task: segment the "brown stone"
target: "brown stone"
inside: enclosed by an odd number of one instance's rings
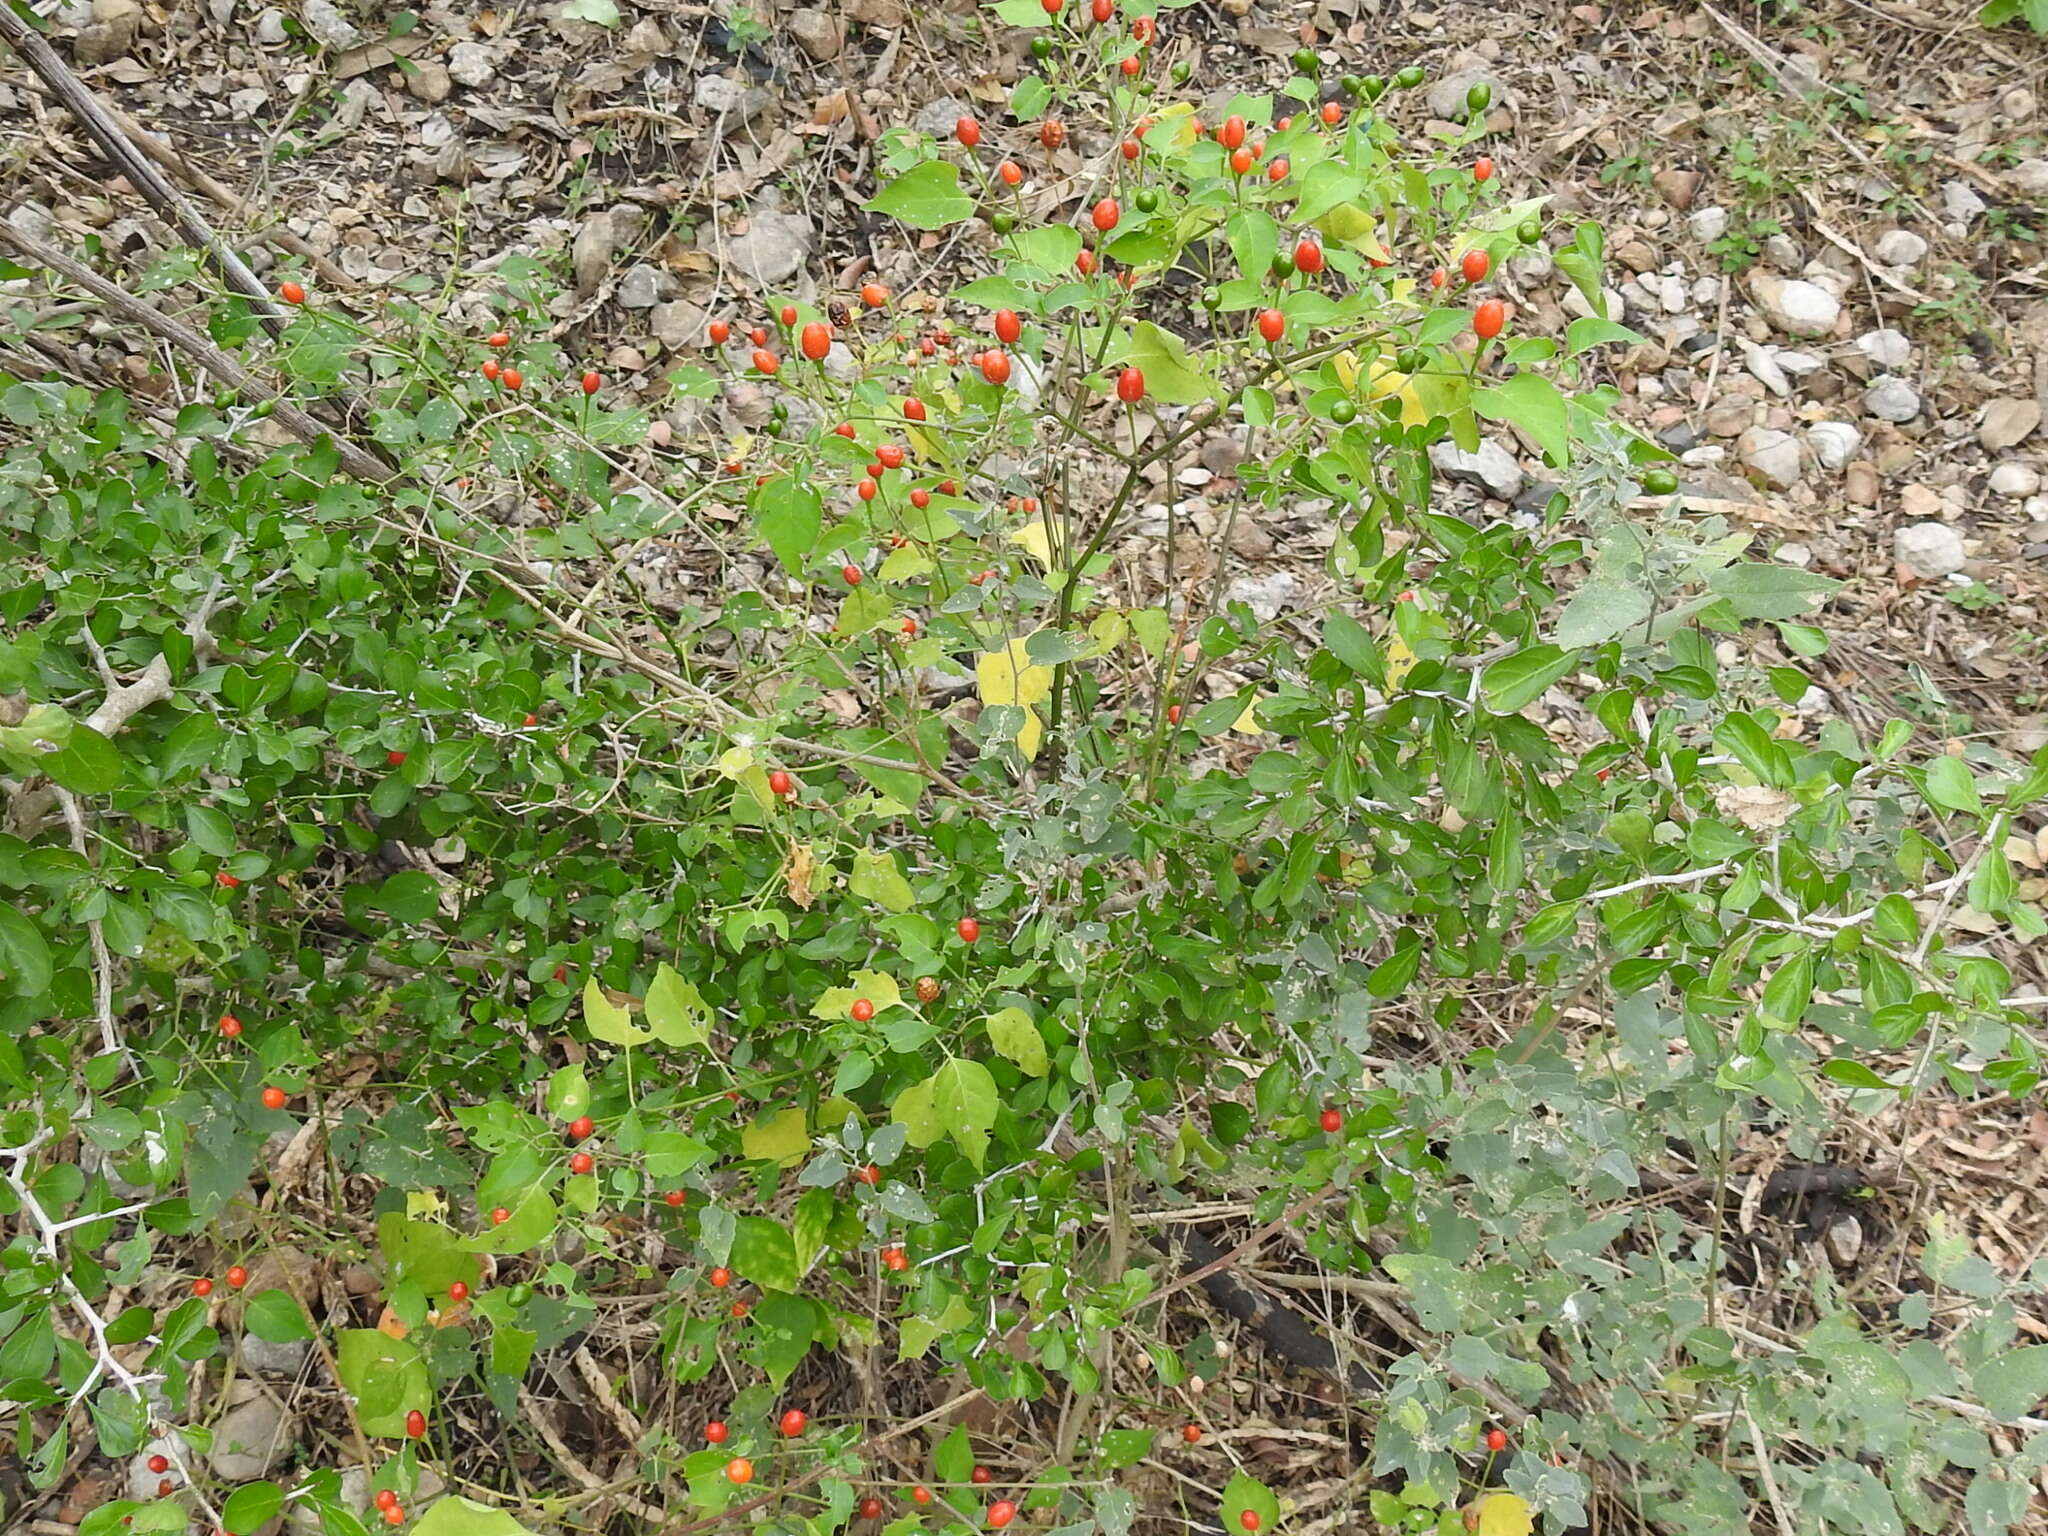
[[[1657,172],[1653,177],[1653,186],[1671,206],[1682,212],[1691,208],[1703,179],[1701,173],[1693,170],[1667,169]]]
[[[1844,495],[1851,504],[1868,507],[1875,506],[1878,499],[1880,482],[1877,467],[1866,460],[1856,460],[1847,465],[1844,476]]]

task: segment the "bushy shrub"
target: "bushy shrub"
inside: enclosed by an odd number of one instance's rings
[[[652,418],[540,337],[551,279],[530,261],[497,269],[488,332],[451,325],[428,279],[371,329],[314,289],[275,348],[237,300],[215,297],[213,335],[314,400],[352,390],[399,473],[385,486],[339,479],[334,445],[282,442],[260,400],[170,405],[28,378],[0,381],[14,437],[0,471],[6,832],[0,839],[0,1208],[16,1225],[0,1284],[0,1369],[32,1480],[50,1485],[88,1433],[110,1457],[164,1447],[166,1497],[96,1510],[85,1536],[202,1522],[249,1534],[292,1502],[339,1536],[412,1505],[423,1466],[463,1471],[454,1394],[518,1421],[529,1367],[635,1296],[679,1404],[713,1406],[719,1434],[646,1402],[639,1496],[685,1520],[746,1507],[778,1532],[839,1530],[885,1489],[890,1532],[1034,1521],[1119,1536],[1148,1514],[1119,1476],[1176,1429],[1218,1358],[1160,1322],[1188,1286],[1129,1213],[1226,1194],[1299,1265],[1404,1308],[1417,1342],[1356,1404],[1368,1471],[1319,1513],[1410,1529],[1577,1527],[1597,1484],[1662,1530],[1745,1530],[1755,1507],[1803,1530],[1938,1529],[1937,1474],[1963,1467],[1975,1530],[2019,1522],[2042,1442],[1986,1448],[2048,1385],[2047,1350],[2015,1348],[2000,1276],[1937,1231],[1922,1254],[1928,1282],[1982,1304],[1950,1350],[1898,1340],[1929,1318],[1862,1316],[1821,1272],[1806,1338],[1746,1331],[1721,1295],[1730,1147],[1753,1124],[1811,1151],[1834,1120],[1922,1090],[2029,1092],[2040,1052],[2003,965],[1950,933],[1961,912],[2038,937],[2002,845],[2048,768],[1859,735],[1814,696],[1822,580],[1741,558],[1743,535],[1680,512],[1662,452],[1618,423],[1597,360],[1630,333],[1600,317],[1602,238],[1498,191],[1477,90],[1463,127],[1413,128],[1416,77],[1321,79],[1312,54],[1279,100],[1242,97],[1199,121],[1150,15],[1057,13],[1003,0],[990,23],[1035,30],[1006,121],[889,135],[875,207],[974,269],[964,285],[736,304],[668,385],[757,424],[703,459],[643,454]],[[238,1488],[207,1474],[204,1397],[224,1335],[314,1344],[349,1396],[330,1451]],[[1014,1485],[983,1491],[964,1429],[921,1450],[830,1361],[878,1347],[965,1394],[1062,1406]],[[1505,430],[1559,477],[1547,509],[1494,517],[1444,499],[1430,451]],[[1541,243],[1596,315],[1530,335],[1496,283],[1504,262]],[[1275,602],[1234,596],[1236,527],[1285,519],[1318,554]],[[562,1508],[477,1485],[431,1506],[429,1536],[481,1536]],[[1286,1529],[1293,1499],[1242,1470],[1185,1510],[1233,1529]],[[1699,1175],[1711,1226],[1637,1197],[1675,1148]],[[377,1289],[351,1302],[303,1282],[308,1261],[370,1264]],[[1235,444],[1206,497],[1180,488],[1197,444]],[[374,1474],[344,1497],[336,1454]]]

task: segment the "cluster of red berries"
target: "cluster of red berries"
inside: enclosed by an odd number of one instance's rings
[[[240,1290],[248,1284],[249,1273],[245,1266],[233,1265],[226,1270],[223,1278],[231,1290]],[[210,1277],[199,1277],[192,1282],[191,1290],[193,1295],[202,1298],[210,1297],[215,1291],[215,1283]]]
[[[383,1521],[389,1526],[395,1527],[404,1523],[406,1516],[397,1494],[389,1489],[383,1489],[376,1494],[373,1502],[381,1514]]]
[[[835,339],[833,326],[817,321],[799,325],[801,317],[796,305],[783,305],[777,317],[786,336],[794,335],[801,356],[815,363],[822,363],[829,353]],[[767,376],[779,374],[780,358],[771,348],[771,334],[766,327],[756,326],[746,333],[753,350],[749,360],[755,371]],[[889,289],[880,282],[868,282],[859,289],[859,298],[867,308],[879,310],[887,306],[891,296]],[[707,336],[711,346],[724,347],[730,340],[734,329],[728,320],[718,319],[708,323]]]

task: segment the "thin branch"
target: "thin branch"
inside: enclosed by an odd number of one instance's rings
[[[310,445],[331,439],[339,455],[339,466],[351,477],[381,485],[396,473],[396,465],[334,431],[288,398],[271,390],[204,336],[158,310],[48,244],[0,220],[0,246],[9,247],[32,264],[62,276],[120,314],[186,354],[206,373],[253,402],[269,402],[273,420],[301,441]],[[2,7],[0,14],[13,15]]]
[[[29,23],[10,6],[0,6],[0,34],[102,149],[105,155],[148,203],[164,215],[193,247],[201,251],[228,286],[249,299],[257,315],[274,334],[289,321],[264,284],[206,222],[197,210],[132,143],[110,112]]]

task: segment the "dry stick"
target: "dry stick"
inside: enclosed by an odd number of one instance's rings
[[[273,333],[282,331],[288,319],[263,284],[235,252],[222,241],[193,206],[133,144],[113,116],[36,31],[11,6],[0,6],[0,33],[94,139],[108,159],[152,206],[165,214],[190,244],[203,252],[227,285],[250,300],[256,313]]]
[[[129,139],[148,156],[182,178],[227,213],[239,214],[243,199],[189,159],[173,144],[149,132],[118,107],[110,107],[108,112]],[[281,225],[271,225],[257,232],[258,237],[308,261],[313,266],[324,284],[341,291],[352,291],[361,286],[301,236]]]
[[[340,466],[350,477],[382,484],[396,473],[396,466],[342,436],[285,397],[272,391],[204,336],[140,300],[53,247],[0,220],[0,246],[8,247],[38,266],[61,275],[119,313],[184,352],[207,373],[247,397],[272,403],[274,420],[309,445],[331,438],[339,455]],[[0,6],[0,14],[12,18],[12,12]]]

